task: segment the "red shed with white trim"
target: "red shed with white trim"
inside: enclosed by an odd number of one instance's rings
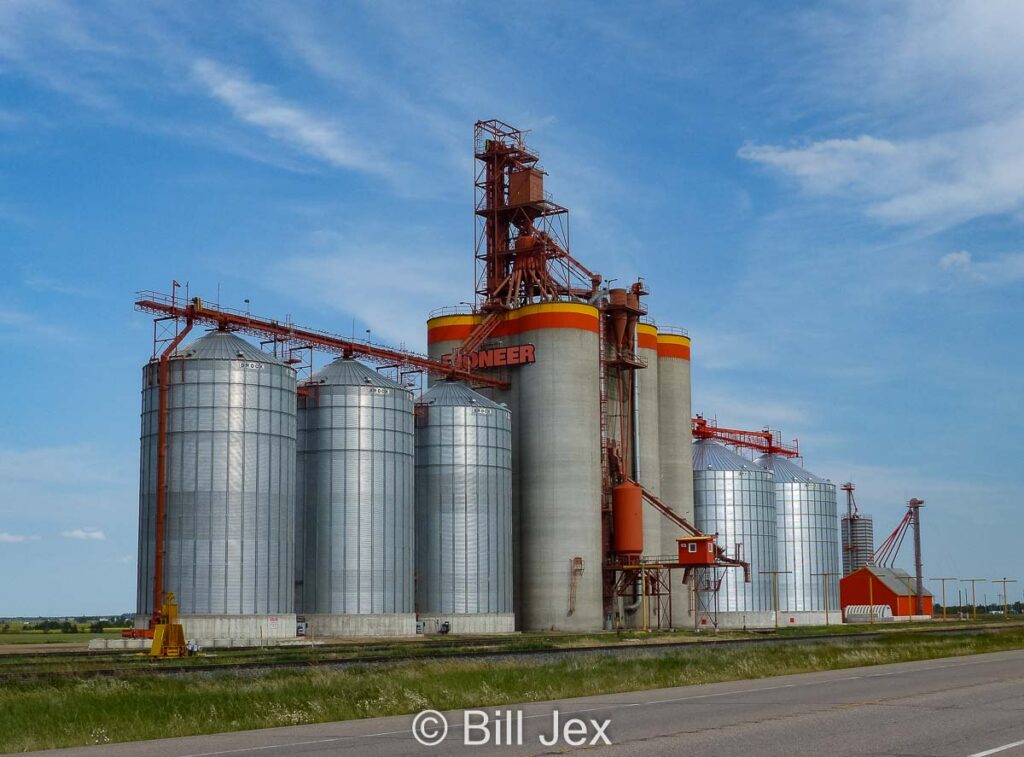
[[[847,607],[853,605],[887,605],[891,608],[893,616],[907,617],[915,615],[916,597],[915,579],[904,570],[867,565],[840,579],[840,603],[845,617]],[[926,588],[923,593],[925,615],[931,616],[933,611],[933,596]]]

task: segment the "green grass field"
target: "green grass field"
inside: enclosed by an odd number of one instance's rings
[[[500,661],[409,661],[380,667],[343,670],[322,669],[252,673],[205,674],[200,677],[153,677],[140,672],[113,679],[51,678],[5,684],[0,691],[0,752],[18,751],[208,733],[410,713],[429,707],[439,710],[486,706],[731,680],[1024,648],[1024,628],[993,626],[988,630],[953,636],[908,632],[888,634],[880,639],[837,638],[828,643],[732,648],[709,648],[699,644],[654,655],[589,655],[558,659],[535,658]]]

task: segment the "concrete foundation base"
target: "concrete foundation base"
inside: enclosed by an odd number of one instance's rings
[[[775,612],[719,612],[717,616],[718,628],[740,629],[744,628],[753,629],[775,628]],[[710,622],[701,627],[707,629],[711,626]]]
[[[271,615],[182,615],[180,619],[187,640],[243,640],[247,642],[238,646],[257,646],[268,640],[292,638],[296,637],[296,615],[292,613]],[[150,619],[146,616],[135,616],[135,628],[148,628]]]
[[[98,638],[89,640],[88,649],[93,650],[147,650],[151,648],[152,644],[152,639],[108,639]]]
[[[778,623],[780,627],[807,626],[821,626],[829,624],[839,625],[843,622],[842,613],[839,611],[829,611],[827,619],[825,611],[811,612],[787,612],[783,611],[779,613]]]
[[[419,614],[419,619],[423,624],[423,633],[428,634],[439,633],[443,623],[449,623],[449,633],[458,634],[492,634],[511,633],[515,631],[515,617],[513,613],[505,614]]]
[[[718,614],[718,627],[725,629],[769,629],[789,627],[839,625],[843,624],[843,614],[839,611],[830,611],[826,617],[826,612],[779,612],[776,625],[776,612],[757,612],[745,613],[723,612]],[[711,626],[709,621],[703,628],[708,630]]]
[[[306,639],[313,639],[326,637],[335,638],[393,636],[416,636],[416,616],[412,613],[400,614],[304,614],[306,625]]]
[[[198,646],[202,649],[227,648],[236,648],[268,646],[308,645],[305,641],[295,638],[272,638],[268,639],[248,638],[197,638],[187,638],[189,644]],[[88,649],[93,650],[137,650],[141,651],[151,649],[152,639],[90,639]]]

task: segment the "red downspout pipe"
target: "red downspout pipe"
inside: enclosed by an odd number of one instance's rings
[[[164,563],[166,547],[165,527],[166,509],[167,421],[169,386],[169,358],[192,328],[194,322],[190,311],[183,329],[168,345],[159,357],[158,380],[158,395],[159,399],[158,414],[158,440],[156,510],[156,535],[155,576],[151,628],[159,623],[163,596]]]

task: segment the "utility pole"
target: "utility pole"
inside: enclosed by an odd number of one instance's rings
[[[1003,588],[1004,610],[1004,617],[1008,618],[1008,607],[1007,584],[1016,582],[1016,579],[1008,579],[1005,577],[1001,579],[993,579],[992,582],[1002,584]]]
[[[941,583],[942,605],[943,615],[944,622],[947,618],[946,595],[945,589],[946,581],[954,581],[958,579],[951,577],[936,577],[936,578],[929,579],[933,581],[940,581]]]
[[[821,576],[823,581],[824,606],[826,626],[830,625],[829,618],[829,592],[828,581],[829,577],[839,575],[837,572],[821,572],[819,573],[812,573],[813,576]]]
[[[915,614],[924,615],[924,600],[923,569],[921,543],[920,508],[925,504],[924,500],[913,498],[908,503],[912,516],[912,524],[914,528],[915,567],[916,581],[916,593]]]
[[[971,584],[972,588],[972,592],[971,596],[972,602],[972,618],[975,622],[977,619],[976,590],[976,583],[985,581],[985,579],[975,578],[970,579],[962,579],[962,582]]]
[[[760,574],[773,576],[773,594],[775,625],[776,631],[779,627],[778,619],[779,615],[779,603],[778,580],[779,575],[784,574],[791,574],[793,571],[759,571]]]

